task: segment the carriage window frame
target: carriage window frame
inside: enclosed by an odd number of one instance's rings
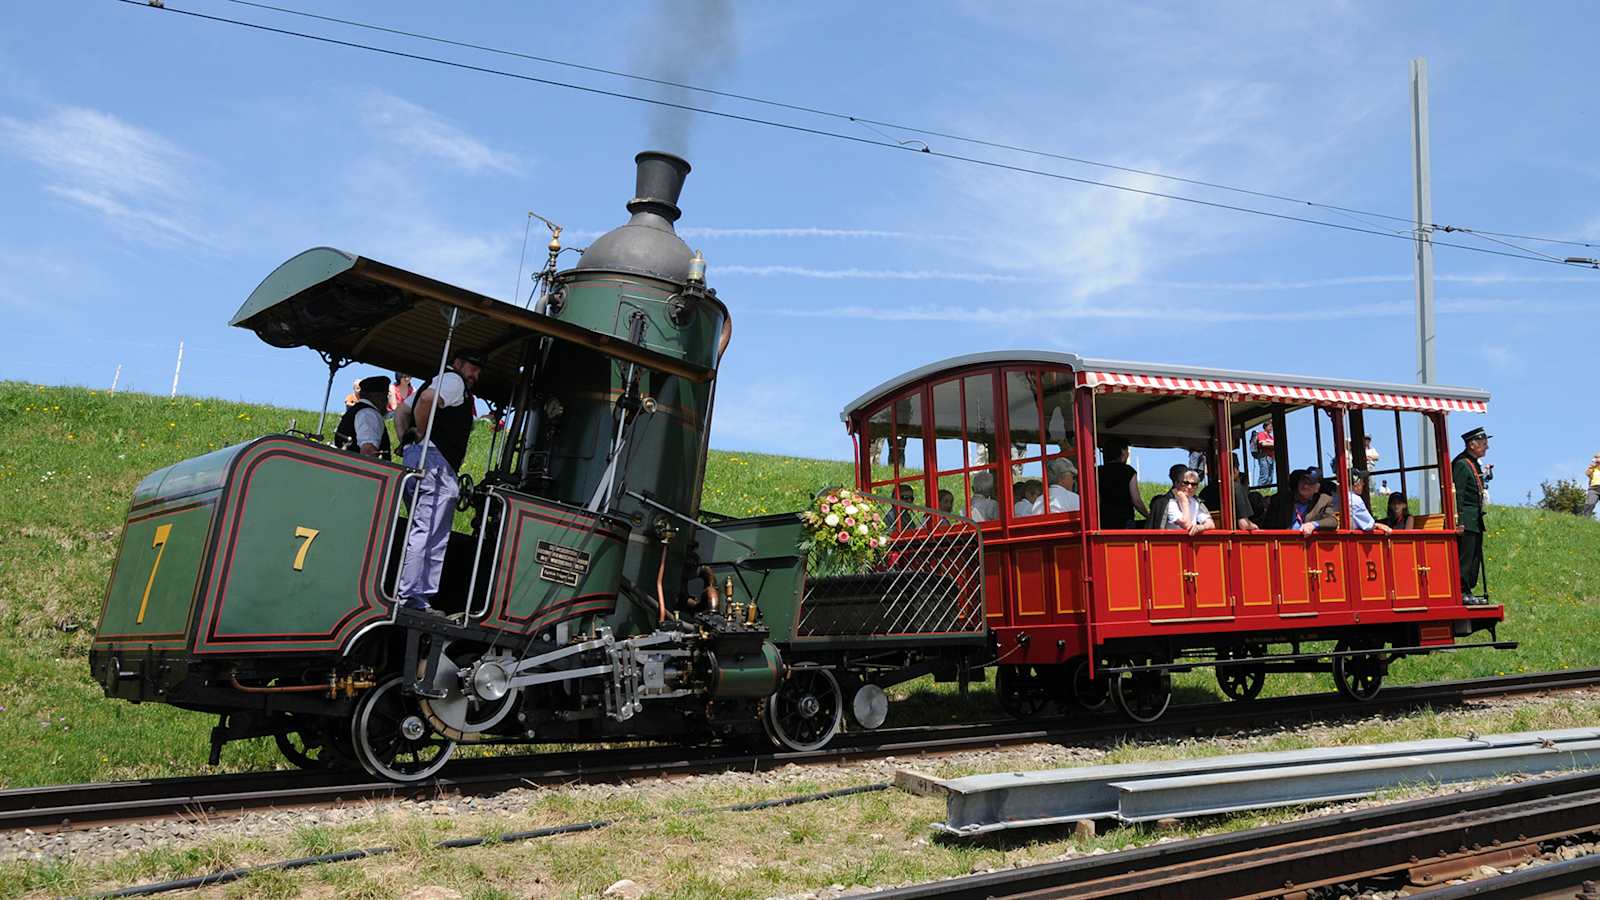
[[[950,373],[931,379],[926,386],[932,412],[927,418],[927,428],[932,432],[934,465],[931,470],[934,490],[942,489],[945,477],[956,477],[961,490],[962,508],[957,514],[972,518],[972,480],[975,475],[987,472],[994,478],[994,499],[999,513],[1004,507],[998,475],[1001,426],[995,403],[996,370],[985,369]],[[936,449],[942,427],[937,404],[933,399],[940,388],[952,384],[956,385],[960,440],[962,447],[961,464],[951,469],[940,466]],[[974,433],[969,417],[969,381],[987,379],[995,451],[990,459],[983,461],[973,459]],[[991,519],[975,520],[981,528],[1000,527],[1003,512]],[[933,494],[931,506],[937,509],[937,495]]]
[[[1011,525],[1051,522],[1082,523],[1083,473],[1079,465],[1077,443],[1079,439],[1075,397],[1077,373],[1070,368],[1046,365],[1006,366],[1000,372],[999,384],[1000,396],[1006,416],[1004,440],[996,442],[1006,456],[1006,501],[1002,502],[1002,514]],[[1012,451],[1019,443],[1011,421],[1011,379],[1012,375],[1021,375],[1026,383],[1036,386],[1032,391],[1038,431],[1033,440],[1020,442],[1023,447],[1038,444],[1039,455],[1013,456]],[[1079,509],[1063,511],[1049,509],[1049,462],[1060,458],[1069,459],[1078,470],[1075,493],[1079,496]],[[1018,516],[1015,511],[1016,498],[1010,495],[1015,468],[1021,466],[1026,477],[1029,464],[1036,464],[1043,484],[1045,507],[1039,515]],[[1066,429],[1064,442],[1054,451],[1049,450],[1050,419],[1045,410],[1044,399],[1047,392],[1047,377],[1061,379],[1057,386],[1066,388],[1068,401],[1061,409]]]
[[[915,498],[915,505],[936,508],[937,498],[928,494],[934,478],[934,466],[929,465],[932,431],[928,413],[929,384],[925,382],[917,387],[897,393],[876,406],[864,419],[867,429],[863,442],[866,448],[863,456],[868,492],[898,498],[898,487],[902,484],[911,484],[920,487],[920,497]],[[894,437],[902,433],[899,418],[899,405],[907,400],[918,405],[922,421],[915,435],[923,447],[920,473],[912,475],[901,475],[906,456],[893,453]],[[889,443],[890,477],[878,479],[876,461],[871,450],[873,439],[870,428],[872,420],[885,411],[889,411],[887,439]],[[918,527],[914,525],[903,530],[910,531]]]

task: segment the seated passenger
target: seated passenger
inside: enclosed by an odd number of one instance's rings
[[[1238,454],[1232,454],[1234,467],[1233,502],[1236,528],[1241,531],[1254,531],[1260,528],[1252,519],[1253,511],[1251,506],[1250,493],[1246,484],[1247,475],[1240,465]],[[1210,509],[1221,510],[1220,496],[1221,492],[1220,483],[1213,479],[1200,494],[1200,499]]]
[[[1100,511],[1100,527],[1106,529],[1125,529],[1134,527],[1136,511],[1148,518],[1151,514],[1140,494],[1136,469],[1128,464],[1129,444],[1119,439],[1113,438],[1106,441],[1103,448],[1105,462],[1097,468]]]
[[[1416,528],[1415,517],[1410,514],[1408,498],[1402,493],[1397,491],[1389,494],[1387,502],[1387,514],[1382,522],[1392,530],[1412,530]]]
[[[973,475],[971,481],[972,498],[971,503],[971,518],[980,522],[999,520],[999,504],[994,495],[994,476],[992,472],[985,471]]]
[[[889,513],[885,518],[887,528],[891,531],[901,531],[915,529],[920,522],[920,517],[914,510],[908,509],[903,506],[891,504]],[[908,483],[900,483],[897,487],[895,495],[902,505],[916,505],[915,489]]]
[[[1183,530],[1192,536],[1213,528],[1215,524],[1209,512],[1197,495],[1201,479],[1195,470],[1184,466],[1182,473],[1176,476],[1164,508],[1163,528],[1169,530]]]
[[[1019,482],[1014,485],[1013,495],[1015,499],[1014,508],[1014,517],[1020,517],[1033,515],[1032,508],[1034,504],[1043,494],[1043,488],[1040,481],[1031,479]]]
[[[391,458],[391,445],[385,421],[390,382],[386,376],[372,376],[356,382],[357,393],[355,401],[349,404],[335,430],[333,444],[338,449],[359,453],[365,456],[387,460]]]
[[[952,492],[946,489],[940,489],[938,492],[938,508],[940,512],[949,514],[954,512],[954,496]]]
[[[1332,498],[1320,491],[1322,483],[1320,470],[1311,467],[1290,472],[1289,488],[1274,495],[1266,517],[1266,527],[1270,529],[1297,530],[1308,535],[1318,530],[1331,530],[1337,527],[1338,519],[1332,508]]]
[[[1165,527],[1166,507],[1171,499],[1174,492],[1173,487],[1151,499],[1147,516],[1147,524],[1149,528],[1160,529]],[[1173,485],[1177,485],[1182,479],[1185,472],[1189,470],[1186,463],[1179,463],[1169,467],[1169,479]]]
[[[1072,461],[1062,457],[1051,459],[1048,465],[1050,480],[1048,494],[1041,493],[1040,498],[1034,501],[1030,509],[1030,515],[1040,515],[1047,511],[1051,514],[1078,511],[1080,507],[1080,499],[1075,490],[1077,483],[1077,467]],[[1048,498],[1048,511],[1045,507]]]
[[[1386,534],[1392,531],[1391,527],[1375,519],[1368,508],[1363,497],[1369,475],[1364,469],[1350,469],[1350,488],[1345,495],[1350,506],[1351,526],[1359,531]]]

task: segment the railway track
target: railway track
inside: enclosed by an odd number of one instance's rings
[[[1600,859],[1589,857],[1550,863],[1463,884],[1443,886],[1485,866],[1507,866],[1551,856],[1551,848],[1565,841],[1593,837],[1600,828],[1600,774],[1585,773],[1392,805],[1082,859],[949,880],[871,894],[873,900],[918,900],[935,896],[952,900],[987,898],[1085,900],[1192,898],[1275,898],[1317,900],[1405,887],[1411,897],[1569,897],[1600,870]]]
[[[303,806],[375,798],[425,798],[454,793],[484,793],[532,784],[617,781],[647,776],[663,777],[730,770],[769,769],[790,764],[816,764],[895,755],[908,756],[1023,743],[1074,740],[1088,742],[1128,737],[1215,733],[1263,725],[1357,717],[1435,706],[1451,706],[1471,700],[1600,685],[1600,669],[1584,669],[1394,687],[1363,704],[1353,704],[1333,693],[1184,706],[1152,725],[1137,725],[1107,715],[892,729],[841,735],[830,748],[811,752],[751,752],[733,748],[654,746],[459,760],[446,767],[436,779],[410,786],[376,781],[360,771],[279,771],[0,790],[0,830],[83,828],[107,823],[187,814],[217,816],[258,808]]]

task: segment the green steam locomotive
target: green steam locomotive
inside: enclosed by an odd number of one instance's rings
[[[134,492],[91,653],[91,671],[108,696],[217,714],[210,761],[228,741],[271,736],[289,760],[309,768],[359,764],[375,777],[411,782],[433,776],[461,744],[659,739],[690,742],[760,737],[799,751],[824,746],[846,722],[875,729],[887,715],[886,685],[932,673],[947,680],[972,678],[991,646],[982,611],[982,546],[972,522],[922,507],[900,511],[926,524],[873,571],[810,573],[797,514],[731,520],[700,508],[718,364],[732,337],[730,312],[705,279],[705,263],[673,231],[688,163],[667,153],[640,152],[630,220],[586,247],[575,267],[560,272],[558,228],[531,308],[499,301],[415,273],[325,247],[301,252],[268,275],[231,320],[276,348],[312,348],[327,364],[329,391],[336,373],[351,363],[404,372],[441,372],[454,354],[469,349],[484,362],[474,392],[498,421],[483,473],[463,480],[458,528],[449,538],[435,614],[413,612],[394,599],[410,509],[422,473],[393,462],[335,449],[318,434],[291,429],[183,461],[147,476]]]

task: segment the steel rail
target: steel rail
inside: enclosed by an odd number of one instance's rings
[[[1477,856],[1492,847],[1511,847],[1600,829],[1600,774],[1584,773],[1336,814],[1244,831],[1152,846],[1111,854],[971,876],[863,895],[878,900],[921,900],[932,897],[966,900],[985,898],[1113,898],[1274,897],[1411,869],[1419,864]],[[1501,896],[1468,891],[1465,884],[1459,896]]]
[[[1106,715],[896,728],[840,735],[831,747],[809,752],[755,752],[730,746],[708,752],[705,747],[644,746],[454,760],[435,779],[414,784],[396,784],[351,771],[274,771],[0,790],[0,831],[28,828],[76,828],[109,822],[188,814],[221,815],[253,808],[299,806],[372,798],[428,798],[447,794],[483,793],[536,784],[619,781],[649,776],[664,777],[732,770],[768,769],[790,764],[836,763],[894,755],[911,756],[1035,742],[1091,742],[1168,735],[1190,735],[1304,721],[1328,721],[1417,708],[1457,705],[1468,700],[1600,685],[1600,669],[1584,669],[1392,687],[1366,703],[1353,703],[1332,692],[1254,700],[1205,703],[1183,707],[1148,726]]]

